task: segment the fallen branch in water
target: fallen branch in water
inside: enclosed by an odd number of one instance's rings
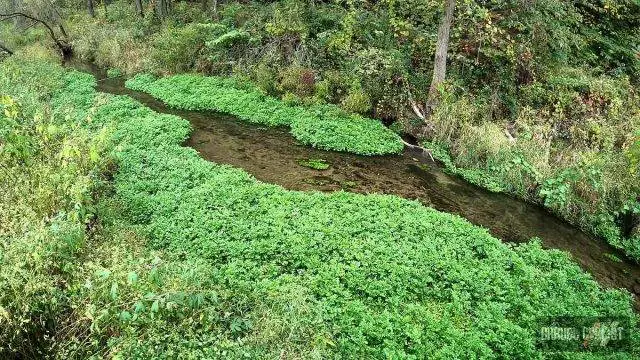
[[[432,154],[432,150],[416,145],[411,144],[401,139],[402,143],[406,146],[410,148],[415,149],[422,150],[422,152],[428,154],[430,158],[434,163],[435,161],[435,160]]]

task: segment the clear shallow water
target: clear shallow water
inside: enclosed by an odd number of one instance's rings
[[[485,227],[495,236],[507,242],[522,242],[538,236],[545,247],[566,250],[582,268],[590,273],[604,287],[625,288],[636,295],[635,308],[640,311],[640,266],[602,240],[588,235],[539,207],[502,194],[491,193],[445,173],[439,166],[423,156],[420,152],[408,149],[401,155],[368,157],[315,149],[298,144],[284,128],[269,128],[246,123],[224,114],[171,109],[147,94],[126,89],[122,79],[106,79],[105,74],[94,67],[81,64],[73,64],[77,69],[93,73],[98,79],[98,91],[130,96],[157,112],[174,114],[190,121],[194,130],[186,145],[195,148],[204,158],[213,162],[232,165],[244,169],[261,181],[278,184],[288,189],[297,190],[337,191],[342,190],[360,193],[377,193],[392,194],[417,201],[442,211],[457,214],[477,225]],[[327,170],[315,170],[300,165],[298,161],[307,159],[323,159],[331,165]],[[607,254],[613,254],[622,261],[612,260]]]

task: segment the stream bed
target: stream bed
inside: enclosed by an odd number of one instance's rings
[[[507,242],[523,242],[535,237],[541,238],[544,248],[560,249],[570,253],[575,261],[605,288],[625,288],[636,295],[635,308],[640,311],[640,266],[604,241],[583,232],[538,206],[527,203],[504,194],[496,194],[470,184],[459,178],[446,174],[442,168],[424,156],[420,151],[407,149],[401,155],[368,157],[320,150],[298,144],[285,128],[271,128],[245,123],[231,116],[213,112],[186,111],[171,109],[147,94],[126,89],[121,78],[107,79],[104,72],[92,66],[74,63],[74,67],[82,71],[94,73],[98,80],[98,90],[107,93],[130,96],[157,112],[177,115],[192,123],[193,131],[186,145],[194,148],[206,159],[216,163],[227,164],[243,169],[261,181],[280,185],[287,189],[325,192],[342,190],[359,193],[376,193],[391,194],[415,200],[441,211],[460,215],[474,224],[487,228],[495,236]],[[311,159],[321,159],[330,165],[326,170],[315,170],[299,163]]]

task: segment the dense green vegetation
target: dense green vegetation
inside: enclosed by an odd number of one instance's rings
[[[259,182],[241,170],[204,161],[193,149],[180,146],[191,130],[187,120],[156,113],[129,98],[95,93],[93,77],[44,62],[16,55],[0,64],[0,91],[3,95],[0,129],[3,135],[2,149],[0,261],[0,356],[75,358],[102,357],[129,358],[202,358],[206,357],[247,358],[538,358],[546,355],[538,348],[536,331],[549,315],[620,316],[633,335],[629,352],[594,356],[638,357],[638,325],[627,292],[602,289],[562,252],[542,249],[537,241],[510,247],[462,219],[394,196],[295,192]]]
[[[172,107],[191,110],[214,110],[236,115],[241,119],[256,123],[270,125],[290,125],[292,135],[303,143],[324,149],[350,152],[367,155],[398,153],[404,148],[398,135],[385,127],[380,122],[355,115],[348,115],[333,105],[318,105],[307,107],[288,105],[278,100],[266,96],[249,85],[242,86],[232,79],[191,75],[178,75],[156,80],[151,76],[142,73],[126,82],[128,88],[149,93]]]
[[[509,193],[542,205],[640,260],[640,9],[639,1],[422,1],[408,0],[315,2],[306,0],[202,2],[153,0],[86,2],[26,0],[0,0],[0,358],[126,358],[412,358],[603,358],[632,359],[640,357],[640,328],[630,295],[625,290],[603,289],[564,252],[542,249],[538,241],[508,245],[460,218],[394,196],[299,192],[260,182],[242,170],[205,161],[192,149],[181,145],[191,132],[187,120],[155,112],[127,97],[97,93],[93,76],[61,68],[55,55],[74,56],[107,69],[108,78],[128,77],[127,87],[145,92],[178,109],[223,111],[251,123],[286,127],[301,144],[371,156],[402,151],[401,133],[410,134],[451,172],[492,191]],[[550,318],[565,317],[616,319],[629,332],[629,347],[576,352],[583,344],[575,341],[567,353],[550,352],[538,333]],[[331,166],[320,159],[299,159],[299,165],[321,170]],[[445,43],[445,58],[433,56]],[[613,261],[626,262],[613,253],[604,255]]]
[[[236,78],[215,88],[252,82],[264,94],[294,105],[288,112],[296,112],[300,104],[314,110],[333,103],[347,112],[395,123],[395,128],[415,135],[422,144],[433,149],[452,172],[494,191],[503,191],[544,206],[564,218],[640,259],[640,176],[638,149],[640,145],[640,98],[636,90],[640,80],[640,5],[635,1],[458,1],[450,34],[447,79],[437,87],[437,105],[426,121],[420,120],[412,109],[424,110],[428,100],[439,24],[444,1],[316,2],[301,0],[208,3],[175,2],[168,12],[165,5],[171,0],[141,1],[143,17],[128,1],[116,1],[90,15],[76,3],[56,2],[57,10],[51,11],[51,4],[30,0],[22,7],[54,24],[63,24],[76,56],[123,74],[150,73],[165,75],[187,72]],[[303,117],[309,121],[291,122],[293,134],[303,142],[326,148],[369,153],[394,152],[400,147],[376,124],[340,114],[318,121],[318,116]],[[6,46],[13,49],[48,40],[45,28],[22,26],[28,29],[18,33],[7,23],[1,29]],[[246,120],[245,109],[264,113],[265,108],[276,109],[274,100],[259,95],[253,85],[239,89],[260,103],[233,109]],[[268,111],[252,121],[290,123]],[[381,143],[360,141],[358,130],[363,127]],[[198,106],[220,107],[206,100]],[[191,106],[186,99],[173,106]],[[180,77],[166,82],[186,81]],[[345,118],[354,118],[348,126]]]

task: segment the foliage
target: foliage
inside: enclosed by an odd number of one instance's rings
[[[302,166],[317,170],[325,170],[329,168],[330,164],[325,161],[327,160],[321,159],[301,159],[297,162]]]
[[[259,182],[242,170],[206,162],[192,149],[180,146],[191,130],[188,122],[175,116],[158,114],[127,97],[98,95],[92,90],[93,78],[53,68],[61,90],[52,99],[53,113],[67,112],[70,123],[89,118],[71,133],[60,133],[61,140],[77,131],[100,131],[105,126],[114,126],[108,143],[119,165],[113,179],[113,192],[103,193],[96,209],[102,225],[87,239],[81,216],[61,227],[59,216],[39,233],[12,226],[5,229],[29,236],[3,238],[2,285],[20,292],[21,296],[0,297],[3,322],[9,317],[12,331],[0,333],[7,357],[32,348],[58,358],[86,358],[93,354],[126,358],[149,358],[162,354],[169,358],[271,358],[284,356],[294,358],[479,357],[532,358],[542,356],[535,344],[536,329],[549,315],[620,316],[635,335],[638,326],[629,295],[617,290],[603,290],[562,252],[543,250],[538,241],[510,247],[464,220],[394,196],[298,192]],[[3,78],[1,84],[14,85],[13,80],[33,85],[50,76],[46,63],[21,73],[20,78]],[[16,328],[35,339],[43,339],[42,328],[46,328],[50,346],[32,347],[12,337]],[[21,207],[2,201],[2,207],[24,216],[35,202],[25,202]],[[4,98],[4,108],[14,118],[14,103]],[[637,357],[638,345],[634,339],[631,352],[619,356]],[[32,254],[34,267],[25,267],[24,254]],[[74,183],[82,176],[74,173]]]
[[[505,185],[500,179],[490,175],[483,171],[470,169],[460,168],[454,164],[445,146],[441,144],[433,142],[426,142],[422,144],[431,150],[433,157],[444,165],[446,170],[450,173],[461,177],[471,183],[493,192],[501,192],[505,191]]]
[[[169,28],[153,38],[151,57],[154,62],[154,68],[164,72],[174,73],[187,71],[195,67],[198,57],[205,47],[212,47],[211,43],[208,39],[225,31],[225,27],[218,24],[204,24],[196,23],[181,27]]]
[[[640,124],[640,102],[626,78],[591,77],[578,69],[566,69],[551,77],[547,85],[533,84],[522,87],[522,110],[516,119],[500,125],[487,119],[490,106],[480,98],[465,95],[457,95],[449,84],[441,93],[441,104],[432,116],[432,141],[424,144],[445,149],[447,154],[441,160],[449,170],[478,185],[514,194],[533,202],[541,203],[555,213],[588,231],[602,237],[634,258],[640,258],[640,252],[634,241],[624,238],[624,219],[630,212],[628,202],[640,195],[633,157],[635,139],[634,132]]]
[[[95,212],[93,198],[100,190],[108,160],[105,155],[109,133],[103,126],[93,127],[89,119],[76,115],[74,102],[85,93],[85,85],[77,86],[76,82],[87,82],[90,89],[94,79],[74,72],[66,73],[58,66],[22,58],[17,55],[0,65],[0,94],[13,94],[0,96],[0,204],[0,331],[0,357],[9,358],[11,354],[26,358],[39,358],[54,345],[51,340],[57,319],[66,312],[71,301],[69,291],[78,267],[78,258],[88,239],[85,230],[93,220]],[[47,107],[50,102],[55,108]]]
[[[315,75],[312,69],[310,69],[297,65],[292,65],[280,71],[279,75],[280,79],[278,88],[279,92],[284,94],[291,93],[301,98],[312,96],[315,89]]]
[[[127,75],[153,66],[152,49],[150,45],[149,33],[156,28],[152,25],[153,16],[142,19],[137,18],[134,11],[129,11],[131,4],[124,2],[117,2],[110,6],[112,21],[91,18],[83,12],[79,14],[75,14],[67,21],[69,33],[75,56],[83,60],[92,62],[104,68],[117,68]],[[114,11],[116,7],[123,11]],[[117,16],[117,21],[112,20]]]
[[[632,174],[637,165],[632,136],[640,124],[639,99],[635,90],[640,80],[640,7],[636,1],[550,1],[520,2],[500,0],[489,2],[458,2],[449,47],[446,94],[431,119],[435,129],[419,135],[450,150],[450,170],[477,184],[510,193],[532,202],[547,204],[550,210],[585,230],[604,237],[616,247],[631,240],[620,238],[625,203],[640,193]],[[108,4],[108,15],[90,18],[74,4],[66,3],[70,37],[77,55],[105,67],[122,69],[123,73],[150,72],[161,74],[195,71],[208,75],[234,75],[254,81],[265,94],[278,97],[291,105],[333,103],[345,110],[404,125],[402,131],[416,132],[416,119],[409,105],[410,100],[424,104],[429,90],[435,45],[442,2],[409,0],[348,2],[291,0],[271,2],[228,2],[219,4],[215,13],[202,11],[200,4],[179,1],[162,24],[153,16],[137,17],[132,3],[121,0]],[[10,46],[20,47],[41,41],[46,34],[36,28],[18,32],[6,25],[0,28]],[[579,174],[566,190],[557,180],[568,170]],[[562,201],[547,196],[547,190],[554,194],[565,193]],[[324,139],[324,130],[312,136]]]
[[[348,112],[363,114],[368,113],[371,109],[371,101],[369,95],[360,88],[356,87],[350,90],[347,95],[342,102],[341,106]]]
[[[108,78],[114,78],[119,77],[122,75],[119,69],[108,69],[106,74]]]
[[[118,195],[125,200],[127,216],[143,226],[153,248],[164,249],[175,258],[200,259],[215,265],[205,278],[223,289],[233,289],[233,302],[246,311],[233,313],[238,325],[231,324],[247,354],[269,356],[274,349],[267,344],[258,348],[253,341],[266,335],[263,331],[274,324],[260,312],[265,308],[263,301],[279,294],[297,294],[293,309],[278,320],[285,324],[298,324],[299,310],[303,312],[314,332],[302,332],[300,342],[290,354],[295,357],[303,343],[307,354],[354,357],[417,356],[473,356],[536,357],[533,336],[537,318],[560,313],[584,314],[603,311],[616,313],[622,304],[630,304],[614,291],[603,292],[560,252],[542,250],[537,242],[511,249],[478,228],[454,216],[440,213],[413,202],[389,196],[340,193],[331,194],[291,192],[275,186],[257,182],[243,171],[205,162],[192,149],[179,147],[190,127],[185,120],[148,111],[144,116],[137,115],[134,121],[121,123],[115,137],[123,146],[119,156],[121,169],[115,180]],[[112,108],[132,107],[125,98],[109,103]],[[290,340],[280,339],[277,347],[289,346]],[[393,251],[389,251],[389,238],[393,238]],[[303,294],[291,289],[307,289]]]
[[[355,115],[349,115],[330,105],[304,107],[300,106],[289,106],[278,100],[264,95],[254,88],[239,88],[233,79],[187,75],[178,75],[155,80],[147,75],[139,75],[126,82],[129,88],[149,93],[172,107],[193,110],[214,110],[232,114],[243,120],[272,126],[289,125],[293,136],[305,144],[324,149],[350,152],[367,155],[395,153],[400,152],[403,147],[398,135],[383,126],[380,122]]]

